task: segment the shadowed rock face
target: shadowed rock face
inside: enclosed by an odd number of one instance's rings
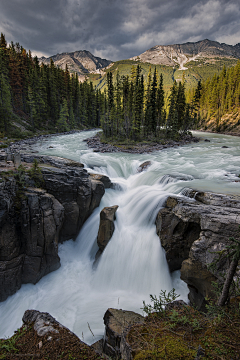
[[[118,205],[117,205],[110,207],[106,207],[101,211],[100,216],[100,222],[97,240],[97,243],[101,252],[104,250],[112,236],[115,228],[114,223],[115,217],[116,219],[115,214],[118,208]]]
[[[212,281],[222,281],[220,271],[226,272],[229,265],[227,260],[219,262],[215,271],[208,269],[209,264],[216,260],[217,256],[216,252],[224,249],[229,243],[229,237],[239,237],[240,213],[240,198],[207,192],[198,192],[193,190],[191,195],[195,196],[195,200],[191,199],[174,197],[169,197],[166,202],[166,207],[160,210],[157,216],[156,223],[157,232],[160,238],[162,245],[166,252],[166,256],[169,266],[171,272],[181,268],[181,278],[188,284],[190,292],[189,297],[190,301],[200,308],[204,306],[204,297],[213,295]]]
[[[66,166],[62,163],[62,167],[42,166],[42,175],[45,183],[44,189],[26,188],[19,193],[18,185],[13,177],[0,183],[0,301],[6,300],[8,296],[13,294],[25,283],[36,283],[45,275],[52,271],[57,270],[60,266],[60,260],[58,254],[58,242],[75,238],[84,222],[98,205],[105,191],[103,183],[96,180],[90,180],[89,175],[86,170],[75,166]]]

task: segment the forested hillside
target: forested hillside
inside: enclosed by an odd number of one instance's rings
[[[199,83],[196,90],[192,89],[188,95],[188,100],[192,108],[194,108],[197,113],[198,120],[197,123],[197,127],[207,130],[211,130],[219,132],[240,132],[240,116],[239,112],[240,108],[240,61],[238,61],[237,65],[228,69],[224,67],[219,75],[215,74],[212,78],[208,78],[206,81]]]
[[[0,128],[1,136],[9,136],[18,138],[24,136],[33,134],[37,131],[43,132],[47,131],[54,132],[60,132],[87,127],[93,127],[100,126],[100,120],[101,106],[104,102],[100,91],[95,91],[91,82],[79,83],[77,74],[70,74],[67,67],[63,70],[55,66],[52,60],[49,65],[39,65],[38,57],[32,58],[31,51],[27,52],[19,43],[7,45],[4,35],[1,33],[0,46]]]
[[[67,66],[64,70],[54,65],[52,60],[47,64],[40,64],[37,57],[32,58],[31,51],[27,52],[19,43],[12,43],[8,45],[3,34],[1,34],[0,45],[0,136],[20,138],[38,133],[61,132],[92,127],[102,127],[106,139],[130,139],[134,141],[155,140],[159,141],[165,138],[176,138],[187,133],[189,128],[199,128],[217,131],[236,131],[240,130],[240,63],[227,69],[221,61],[223,69],[214,75],[211,68],[208,79],[204,81],[198,80],[196,87],[189,88],[189,82],[188,71],[179,71],[181,78],[175,80],[175,68],[164,66],[155,66],[127,60],[127,64],[131,71],[126,73],[122,62],[115,63],[106,73],[106,86],[96,88],[91,81],[79,82],[78,74],[70,74]],[[187,65],[195,67],[195,63]],[[168,86],[171,78],[172,85]]]
[[[183,72],[185,75],[185,85],[186,89],[196,87],[199,80],[206,81],[208,78],[220,73],[224,67],[228,68],[236,65],[238,60],[233,58],[222,58],[218,57],[211,59],[202,57],[197,60],[199,61],[190,61],[185,64],[185,70],[181,70],[179,65],[177,63],[173,66],[145,63],[135,60],[121,60],[113,63],[110,67],[106,68],[99,74],[89,74],[88,77],[92,81],[94,86],[98,89],[104,90],[107,86],[107,73],[111,71],[113,74],[114,83],[115,81],[117,72],[119,72],[120,76],[130,76],[131,72],[132,66],[140,65],[142,69],[142,73],[144,77],[144,82],[147,83],[147,76],[150,68],[154,69],[156,66],[158,73],[163,73],[164,85],[164,89],[167,93],[175,81],[182,81]]]

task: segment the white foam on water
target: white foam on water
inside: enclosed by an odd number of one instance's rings
[[[29,284],[25,285],[15,294],[0,304],[0,337],[10,336],[21,324],[21,319],[25,310],[32,309],[48,312],[87,343],[92,343],[102,337],[104,332],[103,316],[108,307],[132,310],[141,313],[142,301],[149,302],[149,294],[159,294],[161,290],[169,291],[174,287],[183,300],[187,301],[188,290],[186,284],[180,280],[180,272],[169,273],[164,251],[156,234],[155,221],[158,212],[169,194],[177,194],[184,197],[191,193],[189,188],[225,193],[240,194],[240,186],[237,180],[240,173],[240,145],[239,138],[212,134],[196,134],[202,137],[210,139],[210,143],[204,141],[180,147],[168,149],[150,154],[104,153],[95,153],[87,147],[83,139],[96,134],[92,131],[50,138],[36,145],[36,149],[41,153],[60,156],[83,162],[86,169],[109,176],[113,182],[119,185],[116,190],[107,189],[100,205],[86,222],[75,241],[70,240],[59,246],[59,255],[61,259],[61,268],[43,278],[35,285]],[[104,206],[119,205],[116,215],[115,230],[112,238],[95,266],[95,255],[98,249],[96,241],[99,224],[99,213]],[[145,160],[151,160],[151,165],[144,171],[138,174],[137,169]],[[230,147],[223,149],[223,145]]]

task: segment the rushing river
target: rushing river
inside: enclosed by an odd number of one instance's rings
[[[104,153],[93,153],[82,140],[95,134],[94,130],[75,134],[47,138],[34,146],[39,153],[59,156],[82,162],[92,172],[106,174],[118,185],[117,189],[107,189],[100,205],[84,225],[75,242],[71,240],[59,246],[59,252],[62,268],[42,278],[37,285],[26,284],[17,293],[0,304],[0,337],[10,336],[21,324],[21,319],[26,309],[35,309],[49,313],[88,343],[94,342],[103,336],[104,331],[103,316],[108,307],[131,310],[141,313],[142,301],[149,302],[149,294],[159,294],[161,289],[169,291],[174,287],[186,302],[188,292],[186,284],[180,280],[179,271],[170,274],[154,224],[157,212],[164,204],[165,200],[169,194],[187,195],[187,188],[207,190],[229,194],[240,194],[240,185],[238,176],[240,172],[240,138],[206,133],[194,133],[199,137],[210,140],[175,148],[170,148],[150,154]],[[103,253],[97,266],[93,266],[95,255],[97,251],[96,239],[99,223],[99,213],[104,206],[119,205],[116,215],[115,230],[114,235]],[[137,172],[138,165],[147,160],[151,160],[152,164],[147,170],[141,173]]]

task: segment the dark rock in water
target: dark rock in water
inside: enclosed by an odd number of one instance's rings
[[[210,142],[210,140],[208,139],[203,140],[206,142]]]
[[[222,146],[222,148],[230,148],[227,146]]]
[[[100,216],[100,222],[97,239],[97,243],[101,252],[104,250],[112,236],[115,228],[114,223],[115,217],[116,219],[115,214],[118,208],[118,205],[117,205],[110,207],[106,207],[101,211]]]
[[[110,188],[111,188],[112,184],[111,181],[108,176],[100,174],[97,174],[89,173],[90,177],[90,179],[95,180],[102,182],[105,188],[105,189]]]
[[[146,161],[140,165],[137,170],[137,172],[141,172],[147,169],[152,163],[151,161]]]
[[[130,346],[126,341],[124,334],[124,331],[131,325],[144,322],[144,317],[138,314],[131,311],[120,310],[111,308],[109,308],[106,312],[104,316],[105,332],[105,339],[103,349],[104,349],[104,353],[114,359],[132,359],[131,350]]]
[[[191,303],[196,305],[200,309],[204,309],[205,301],[205,297],[209,297],[214,296],[212,281],[222,281],[221,272],[226,273],[229,265],[226,261],[221,261],[216,271],[207,268],[218,256],[216,252],[225,249],[230,243],[229,239],[238,237],[240,221],[240,198],[236,196],[230,196],[206,192],[199,192],[195,191],[195,200],[171,196],[167,199],[165,208],[161,209],[157,215],[156,224],[157,232],[160,238],[162,245],[166,252],[166,257],[171,271],[176,270],[181,268],[181,277],[188,285],[190,291],[189,296]]]

